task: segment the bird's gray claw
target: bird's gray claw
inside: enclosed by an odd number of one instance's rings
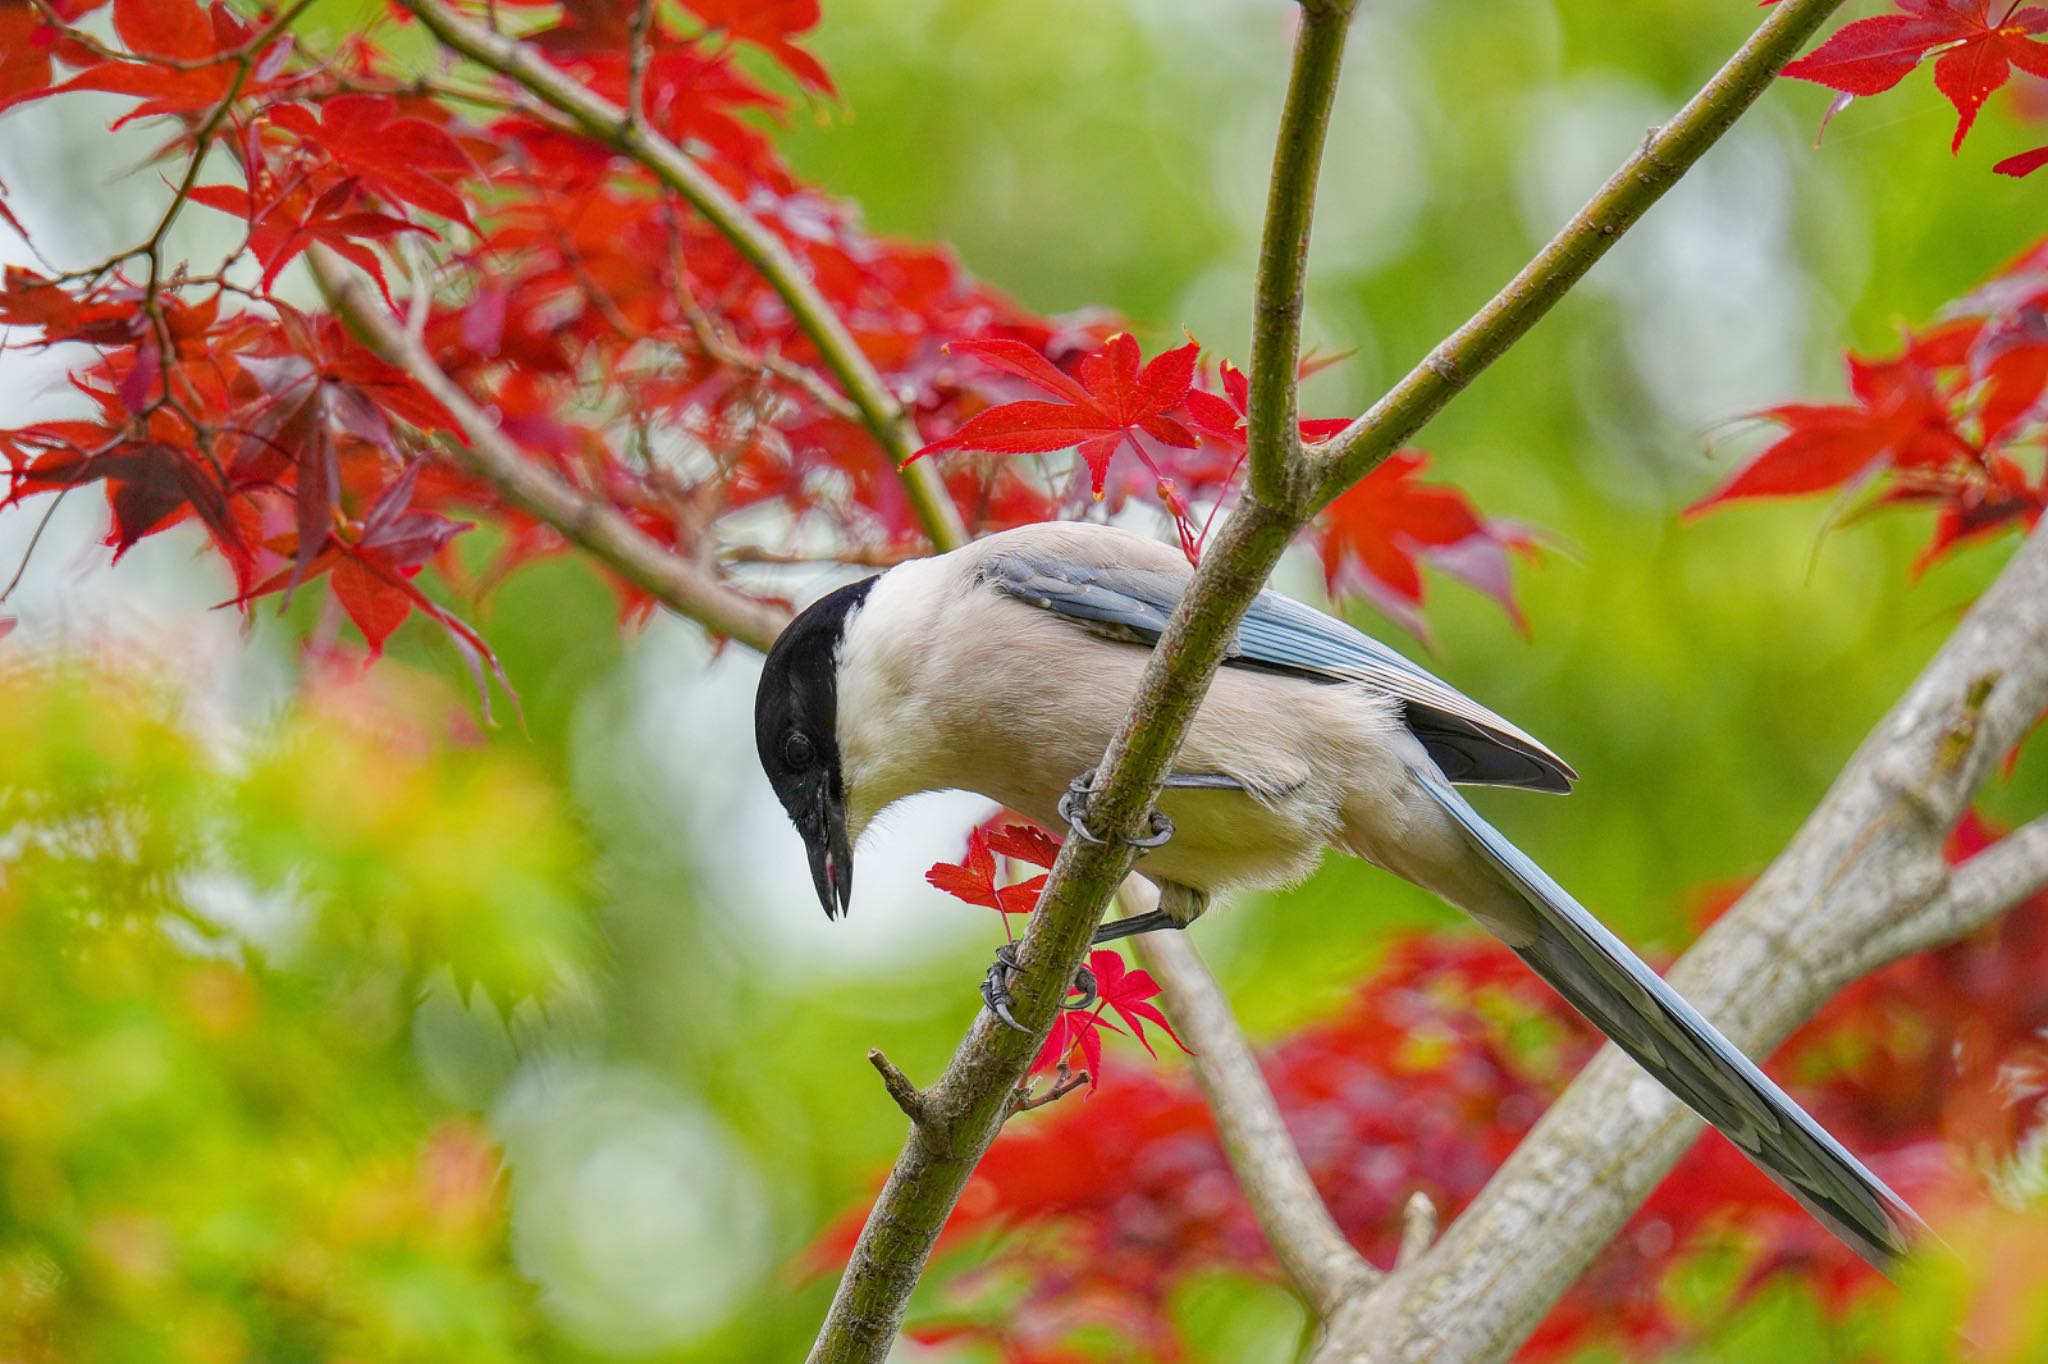
[[[1090,844],[1101,845],[1107,841],[1088,828],[1082,818],[1081,807],[1091,793],[1097,769],[1090,768],[1073,779],[1057,805],[1057,812],[1077,837]],[[1129,846],[1141,849],[1153,849],[1163,846],[1174,837],[1175,828],[1170,818],[1155,807],[1148,815],[1148,834],[1124,840]]]
[[[1096,977],[1092,970],[1085,964],[1077,968],[1073,989],[1080,990],[1082,997],[1077,1001],[1071,1000],[1063,1001],[1062,1007],[1069,1010],[1082,1010],[1091,1007],[1098,999],[1098,989]]]
[[[1106,842],[1088,828],[1082,818],[1081,807],[1091,792],[1097,769],[1091,767],[1072,779],[1057,806],[1057,812],[1077,837],[1088,843],[1098,845]]]
[[[1004,1024],[1015,1031],[1024,1032],[1030,1031],[1016,1019],[1011,1009],[1012,999],[1008,986],[1008,977],[1017,970],[1017,947],[1014,942],[1005,944],[998,949],[981,985],[981,995],[987,1008]],[[1080,1001],[1063,1001],[1062,1007],[1068,1009],[1087,1009],[1098,999],[1097,979],[1091,969],[1084,965],[1077,969],[1074,985],[1082,994]]]
[[[981,995],[988,1010],[1012,1030],[1023,1032],[1029,1031],[1015,1019],[1010,1007],[1011,997],[1008,987],[1008,977],[1016,968],[1016,947],[1014,943],[1007,943],[998,949],[981,985]]]

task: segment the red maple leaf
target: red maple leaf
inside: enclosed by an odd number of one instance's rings
[[[987,833],[988,846],[996,854],[1048,869],[1052,866],[1059,853],[1061,842],[1034,825],[1004,822],[998,830],[993,820],[983,826]],[[995,820],[1004,819],[1000,813]]]
[[[1154,474],[1163,478],[1136,440],[1138,432],[1169,446],[1188,449],[1198,444],[1185,425],[1168,414],[1180,407],[1190,388],[1199,347],[1195,342],[1163,353],[1142,365],[1139,344],[1128,333],[1118,333],[1101,349],[1081,357],[1071,377],[1023,342],[998,339],[953,342],[951,347],[1016,375],[1060,401],[1022,400],[989,408],[969,419],[952,435],[924,446],[911,459],[947,450],[968,450],[1002,454],[1047,453],[1074,447],[1088,466],[1095,495],[1102,496],[1111,455],[1126,442]]]
[[[0,108],[74,91],[93,90],[139,98],[144,102],[115,121],[115,128],[142,117],[195,112],[219,103],[243,69],[238,50],[253,37],[250,28],[222,4],[203,9],[195,0],[115,0],[114,29],[133,55],[106,56],[61,39],[48,27],[28,31],[29,52],[21,57],[0,48]],[[240,93],[250,97],[275,88],[279,63],[270,58],[286,49],[282,38],[244,75]],[[61,84],[49,86],[51,56],[82,69]],[[53,7],[68,19],[94,6],[73,2]],[[0,22],[0,37],[10,36],[14,25]]]
[[[1499,601],[1520,629],[1525,624],[1512,594],[1508,550],[1533,552],[1534,541],[1519,527],[1482,517],[1462,493],[1453,488],[1417,481],[1428,460],[1419,450],[1398,451],[1328,506],[1314,526],[1327,586],[1333,596],[1355,590],[1414,633],[1424,633],[1419,610],[1425,593],[1419,565],[1425,560]]]
[[[1123,1032],[1121,1028],[1102,1016],[1100,1003],[1093,1009],[1063,1009],[1056,1015],[1050,1032],[1026,1074],[1036,1075],[1068,1063],[1076,1051],[1080,1052],[1081,1068],[1088,1075],[1091,1092],[1098,1087],[1102,1074],[1102,1029]],[[1106,955],[1114,957],[1114,953],[1093,953],[1091,957]]]
[[[158,56],[187,62],[203,61],[216,56],[216,33],[205,9],[193,0],[113,0],[113,20],[116,32],[131,52],[146,56]]]
[[[1142,1025],[1148,1021],[1160,1026],[1184,1053],[1189,1051],[1157,1007],[1149,1002],[1161,989],[1147,970],[1129,970],[1118,952],[1097,949],[1091,953],[1089,964],[1096,978],[1099,998],[1129,1025],[1132,1034],[1149,1054],[1155,1054]]]
[[[396,100],[386,95],[350,94],[324,100],[317,113],[302,104],[278,104],[267,110],[268,123],[300,137],[306,145],[360,179],[363,188],[394,204],[412,205],[474,229],[465,199],[443,182],[451,176],[478,170],[449,132],[426,119],[402,114]]]
[[[300,582],[328,575],[337,600],[363,635],[374,660],[391,633],[416,609],[435,620],[461,644],[496,669],[496,659],[471,627],[432,601],[411,580],[453,537],[473,527],[411,506],[415,486],[425,461],[417,458],[374,501],[353,535],[324,534],[317,553],[279,571],[240,597],[239,604],[291,589]]]
[[[336,181],[315,196],[303,181],[282,197],[260,208],[246,189],[231,185],[197,186],[189,194],[195,203],[242,218],[248,226],[248,247],[263,268],[258,288],[268,290],[284,267],[311,245],[321,244],[363,269],[375,282],[388,303],[392,301],[379,257],[362,242],[383,241],[408,231],[437,236],[429,228],[390,215],[367,211],[351,202],[360,198],[361,181],[352,176]]]
[[[710,28],[761,47],[804,85],[828,95],[836,93],[829,76],[815,57],[793,44],[792,38],[817,26],[820,16],[818,0],[684,0],[684,5]]]
[[[52,73],[52,54],[56,41],[56,30],[44,21],[27,0],[0,0],[0,101],[37,92],[49,83]]]
[[[1042,874],[1015,885],[1002,885],[998,880],[992,839],[985,829],[978,828],[970,833],[963,863],[936,863],[926,872],[926,879],[933,887],[966,903],[995,909],[1006,915],[1030,913],[1047,880]]]
[[[1934,83],[1959,114],[1951,149],[1959,148],[1987,98],[2006,83],[2014,66],[2037,76],[2048,77],[2048,46],[2034,37],[2048,31],[2048,7],[2019,7],[2017,0],[1899,0],[1901,12],[1848,23],[1812,52],[1785,67],[1784,75],[1817,83],[1853,96],[1875,95],[1892,88],[1929,56],[1940,53],[1935,63]],[[1991,17],[1994,3],[2002,8],[1998,18]]]
[[[1757,414],[1782,424],[1787,432],[1761,452],[1720,489],[1687,509],[1690,516],[1734,499],[1796,495],[1839,487],[1885,461],[1897,467],[1931,471],[1982,462],[1978,450],[1953,429],[1949,405],[1935,379],[1936,362],[1925,349],[1910,347],[1901,357],[1884,362],[1849,357],[1850,388],[1857,402],[1846,404],[1789,404]]]
[[[100,450],[57,449],[41,455],[15,473],[9,493],[0,506],[10,505],[26,497],[99,482],[106,483],[113,521],[107,540],[119,557],[142,538],[176,523],[189,514],[198,516],[231,561],[246,561],[248,551],[230,511],[228,497],[210,468],[191,453],[163,440],[122,440]]]

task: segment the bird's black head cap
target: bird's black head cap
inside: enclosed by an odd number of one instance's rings
[[[828,918],[835,918],[850,905],[852,857],[847,834],[845,794],[837,732],[837,668],[839,648],[848,624],[878,579],[870,578],[837,589],[803,611],[785,628],[766,658],[756,697],[756,743],[761,767],[807,847],[815,884]]]

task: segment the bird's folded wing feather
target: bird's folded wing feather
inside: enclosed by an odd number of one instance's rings
[[[1370,687],[1404,701],[1409,725],[1447,778],[1454,782],[1514,786],[1554,792],[1568,791],[1577,774],[1546,746],[1388,647],[1327,614],[1272,592],[1261,592],[1241,623],[1227,663]],[[1027,604],[1053,611],[1099,636],[1149,646],[1157,641],[1189,581],[1189,572],[1084,563],[1023,550],[993,555],[980,568],[984,583]]]

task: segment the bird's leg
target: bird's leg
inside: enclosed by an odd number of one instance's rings
[[[1159,909],[1141,915],[1107,922],[1098,927],[1092,939],[1092,944],[1097,945],[1154,931],[1185,929],[1187,923]]]
[[[1057,811],[1077,837],[1086,842],[1099,845],[1106,841],[1087,827],[1081,816],[1081,805],[1091,793],[1097,769],[1090,768],[1073,779],[1058,804]],[[1170,773],[1162,782],[1163,789],[1197,789],[1244,790],[1240,781],[1221,773]],[[1148,850],[1162,846],[1174,836],[1174,824],[1163,812],[1155,808],[1149,813],[1149,832],[1145,835],[1125,840],[1132,847]]]
[[[1097,928],[1092,940],[1093,945],[1156,931],[1184,929],[1205,911],[1209,902],[1209,893],[1174,882],[1161,882],[1159,907],[1147,913],[1104,923]]]
[[[987,1008],[1007,1026],[1018,1031],[1029,1031],[1016,1020],[1011,1010],[1012,997],[1008,985],[1009,979],[1018,969],[1016,942],[1008,942],[998,949],[981,985],[981,994]],[[1095,974],[1084,964],[1077,968],[1073,986],[1081,991],[1082,998],[1077,1001],[1062,1001],[1061,1007],[1072,1010],[1090,1008],[1097,1000],[1097,984]]]

